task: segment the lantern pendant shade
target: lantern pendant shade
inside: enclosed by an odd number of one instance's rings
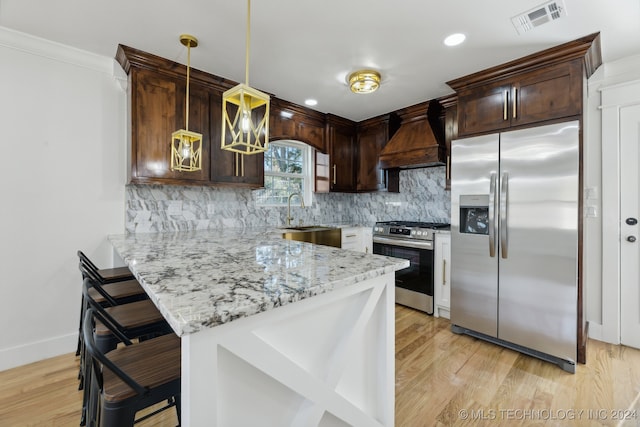
[[[231,151],[245,155],[255,154],[267,151],[269,134],[269,110],[270,96],[249,86],[250,29],[251,1],[247,0],[247,11],[245,73],[245,82],[239,84],[223,93],[222,101],[222,126],[221,149]]]
[[[187,47],[186,97],[185,104],[185,128],[176,131],[172,133],[171,151],[171,170],[176,171],[191,172],[202,170],[202,134],[188,130],[189,118],[189,100],[190,78],[190,49],[198,45],[197,39],[193,36],[186,34],[180,35],[180,42]]]
[[[266,151],[268,147],[269,108],[270,96],[242,83],[224,92],[222,105],[223,119],[221,148],[227,150],[248,155]]]
[[[171,171],[177,171],[193,172],[201,170],[202,134],[182,129],[172,132],[171,157]]]

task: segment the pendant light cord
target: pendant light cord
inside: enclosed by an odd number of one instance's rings
[[[249,62],[250,40],[250,19],[251,5],[251,1],[247,0],[247,19],[246,42],[246,56],[245,61],[246,65],[245,74],[245,83],[248,87],[249,83]]]
[[[189,101],[190,79],[190,57],[191,41],[189,41],[187,45],[187,71],[186,88],[186,92],[185,121],[185,130],[189,130]]]

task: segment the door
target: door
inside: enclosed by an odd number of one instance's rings
[[[498,174],[499,134],[492,134],[452,141],[451,156],[451,252],[451,320],[452,324],[485,334],[493,337],[497,336],[498,259],[493,227],[489,230],[487,219],[494,216],[495,184]]]
[[[640,177],[638,170],[638,164],[640,164],[640,104],[620,107],[620,124],[621,208],[620,235],[621,277],[621,299],[620,303],[621,311],[620,338],[622,344],[634,347],[640,348],[640,253],[639,244],[637,240],[640,236],[638,221],[640,213],[639,197]]]
[[[499,317],[498,338],[568,360],[576,361],[578,292],[577,269],[578,240],[579,156],[579,122],[574,121],[503,133],[500,140],[499,219]]]

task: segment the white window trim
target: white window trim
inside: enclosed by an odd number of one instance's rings
[[[312,206],[313,200],[313,194],[315,171],[314,155],[315,151],[312,147],[300,141],[290,140],[278,140],[270,143],[270,145],[283,146],[291,146],[303,149],[303,171],[304,181],[303,192],[304,204],[308,207]],[[265,170],[264,175],[279,176],[298,176],[293,174],[278,172],[270,173]],[[287,206],[287,203],[279,204],[260,204],[256,203],[257,206],[262,207],[280,207]],[[299,201],[295,199],[291,201],[299,206]]]

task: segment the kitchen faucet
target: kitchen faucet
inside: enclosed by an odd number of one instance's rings
[[[291,225],[291,220],[293,219],[291,216],[291,200],[293,196],[299,196],[301,205],[299,206],[303,208],[305,207],[303,198],[301,194],[302,193],[295,192],[291,193],[288,197],[288,201],[287,222],[287,226]]]

